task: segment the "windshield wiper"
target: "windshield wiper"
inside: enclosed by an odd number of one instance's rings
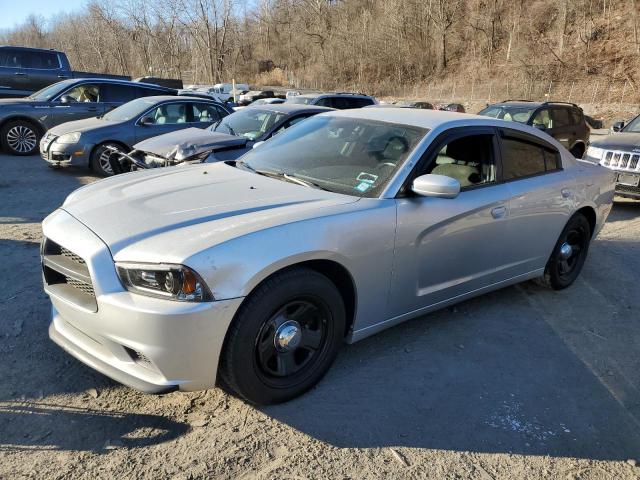
[[[314,182],[306,179],[302,179],[293,174],[289,173],[255,169],[247,163],[243,161],[236,161],[235,164],[251,171],[260,175],[278,179],[285,179],[286,181],[308,187],[315,188],[326,191],[332,191]]]

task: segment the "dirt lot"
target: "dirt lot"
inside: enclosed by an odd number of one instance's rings
[[[300,399],[276,407],[254,408],[216,389],[194,394],[143,395],[117,384],[72,359],[47,339],[49,304],[42,291],[39,264],[40,223],[75,187],[96,180],[85,171],[53,171],[36,158],[0,157],[0,458],[0,478],[251,478],[272,479],[333,478],[480,478],[639,479],[640,431],[640,202],[618,201],[605,228],[594,243],[581,278],[568,291],[552,292],[530,282],[499,291],[405,324],[344,349],[336,364],[318,387]]]

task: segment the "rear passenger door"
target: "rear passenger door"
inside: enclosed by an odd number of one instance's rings
[[[571,212],[574,181],[562,168],[560,153],[554,146],[534,136],[518,131],[507,129],[500,129],[500,136],[502,167],[502,178],[510,193],[510,213],[507,225],[507,233],[509,241],[502,252],[513,276],[523,275],[544,268],[557,239]]]
[[[574,125],[572,125],[572,121],[569,113],[569,109],[564,107],[555,107],[550,110],[552,122],[552,128],[547,132],[569,150],[573,145],[573,140],[576,134]]]

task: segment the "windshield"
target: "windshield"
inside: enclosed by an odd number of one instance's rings
[[[140,115],[158,103],[157,100],[146,98],[137,98],[109,112],[103,116],[103,119],[110,121],[127,121]]]
[[[378,121],[344,117],[314,116],[286,130],[243,156],[241,164],[264,174],[286,175],[327,190],[362,197],[376,197],[394,173],[403,163],[427,132],[427,129]]]
[[[250,140],[255,140],[259,138],[273,126],[281,120],[285,115],[284,113],[254,108],[240,110],[223,118],[218,124],[214,124],[211,130],[219,132],[226,133],[238,136],[243,136]]]
[[[291,97],[286,100],[286,103],[301,104],[310,104],[310,103],[314,98],[315,97],[296,96],[292,97]]]
[[[522,123],[527,123],[533,112],[535,111],[536,107],[520,106],[489,106],[478,113],[480,115]]]
[[[640,133],[640,116],[638,116],[631,121],[621,130],[622,132],[635,133]]]
[[[38,101],[48,101],[50,100],[67,89],[73,81],[71,80],[69,81],[62,81],[46,87],[32,94],[26,98],[32,99]]]

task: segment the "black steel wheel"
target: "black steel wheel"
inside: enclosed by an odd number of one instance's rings
[[[591,237],[591,231],[589,223],[585,216],[579,213],[571,218],[560,235],[545,269],[544,279],[544,283],[556,290],[565,288],[571,285],[577,278],[585,262],[587,255]]]
[[[305,268],[295,268],[275,275],[258,286],[240,307],[226,337],[220,367],[220,375],[223,382],[240,396],[253,403],[266,404],[282,402],[299,395],[316,384],[328,370],[342,344],[345,327],[345,312],[342,297],[333,283],[322,274]]]

